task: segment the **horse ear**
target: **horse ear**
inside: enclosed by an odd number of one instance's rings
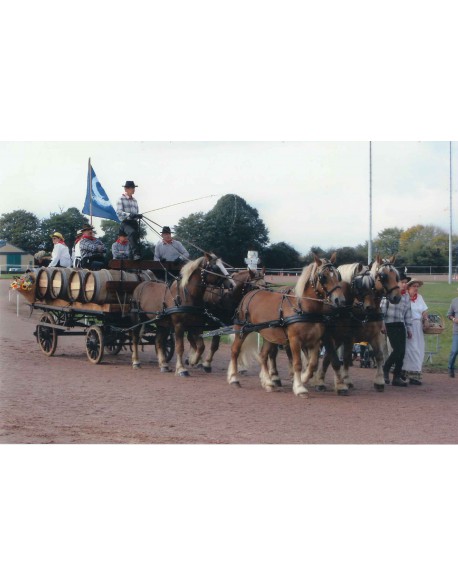
[[[376,256],[376,260],[377,264],[381,264],[382,263],[382,259],[380,255],[378,253]]]
[[[390,257],[389,260],[390,264],[394,264],[396,259],[396,255],[394,255]]]
[[[331,257],[330,260],[331,264],[334,264],[336,260],[337,257],[336,252],[334,252]]]
[[[315,264],[316,263],[319,267],[322,263],[322,262],[320,258],[314,253]]]

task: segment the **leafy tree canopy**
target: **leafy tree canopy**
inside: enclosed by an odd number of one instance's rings
[[[55,231],[60,232],[64,237],[66,244],[71,248],[76,237],[76,233],[84,224],[89,222],[89,219],[73,206],[64,212],[58,213],[52,213],[49,218],[42,220],[40,233],[42,241],[41,242],[45,244],[45,250],[52,250],[53,247],[50,235]]]
[[[257,210],[249,205],[244,199],[234,194],[227,194],[218,200],[217,204],[207,214],[197,213],[181,219],[176,228],[176,238],[186,240],[195,243],[203,250],[213,252],[224,259],[228,263],[237,267],[243,266],[246,255],[248,250],[262,251],[269,241],[268,231]],[[187,249],[194,253],[197,250],[193,247],[188,247],[188,243],[184,242]]]
[[[297,268],[302,266],[301,257],[300,253],[290,245],[282,241],[282,242],[272,244],[261,252],[261,262],[263,266],[273,268]]]
[[[16,210],[10,213],[5,213],[0,216],[0,238],[5,240],[9,243],[14,245],[29,253],[33,254],[38,250],[41,238],[40,231],[40,222],[36,215],[30,212],[23,210]]]
[[[379,254],[383,257],[389,257],[393,255],[399,255],[401,247],[400,240],[404,232],[401,228],[393,227],[391,228],[387,228],[378,233],[377,237],[373,243],[375,252]]]

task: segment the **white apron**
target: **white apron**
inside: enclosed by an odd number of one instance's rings
[[[406,371],[421,372],[424,359],[425,349],[425,343],[422,322],[422,313],[428,309],[421,295],[419,293],[416,302],[411,301],[412,319],[412,338],[406,340],[406,350],[403,365],[403,370]]]

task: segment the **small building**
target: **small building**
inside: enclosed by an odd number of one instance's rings
[[[0,240],[0,273],[17,273],[22,272],[34,264],[34,260],[32,255],[13,245],[4,240]]]

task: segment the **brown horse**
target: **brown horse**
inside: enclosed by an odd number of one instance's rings
[[[382,299],[385,295],[392,304],[397,304],[400,300],[399,274],[393,265],[395,257],[386,260],[378,256],[370,268],[354,265],[342,266],[338,268],[341,273],[343,282],[347,284],[345,291],[347,302],[347,309],[327,325],[324,338],[326,351],[321,368],[317,375],[317,389],[321,390],[325,389],[324,377],[330,360],[335,360],[336,350],[343,344],[343,374],[344,380],[348,387],[354,387],[348,371],[352,363],[352,352],[354,343],[364,341],[369,343],[373,349],[377,368],[374,380],[374,386],[377,391],[384,391],[383,367],[384,357],[383,352],[384,338],[381,332],[383,324],[383,317],[379,310]]]
[[[269,344],[289,345],[292,357],[293,379],[293,392],[300,397],[309,393],[304,384],[313,376],[318,363],[320,344],[324,331],[325,314],[333,308],[338,308],[346,302],[342,293],[338,274],[333,264],[335,260],[335,253],[329,261],[315,257],[315,261],[304,269],[294,289],[278,292],[259,290],[251,292],[244,296],[237,311],[238,318],[233,328],[237,332],[231,351],[231,360],[228,372],[228,383],[240,386],[237,376],[237,362],[244,340],[250,331],[257,330]],[[261,357],[261,370],[260,377],[262,386],[270,391],[276,387],[269,375],[267,365],[268,351]],[[301,350],[309,355],[307,370],[302,374]]]
[[[170,329],[174,329],[176,348],[176,374],[182,376],[190,375],[183,365],[184,337],[185,332],[193,332],[198,342],[198,352],[201,356],[204,350],[202,338],[198,336],[202,331],[205,322],[203,301],[205,291],[208,286],[217,285],[227,279],[227,273],[220,260],[213,255],[207,255],[186,264],[181,270],[181,278],[170,286],[161,282],[143,282],[134,291],[132,298],[132,310],[133,322],[138,325],[132,330],[132,363],[134,368],[138,368],[140,364],[138,357],[138,346],[142,325],[149,321],[155,323],[156,329],[156,337],[155,344],[159,365],[162,372],[169,371],[164,352],[164,344]]]
[[[254,271],[250,269],[232,273],[229,280],[219,286],[208,286],[205,291],[204,300],[207,315],[210,320],[214,319],[214,327],[232,325],[235,311],[244,295],[249,292],[260,287],[266,287],[263,271]],[[212,368],[212,361],[215,354],[218,351],[220,342],[220,335],[212,336],[210,351],[201,365],[205,372],[211,372]],[[189,359],[190,364],[196,366],[195,355]],[[190,344],[194,347],[192,339]]]

